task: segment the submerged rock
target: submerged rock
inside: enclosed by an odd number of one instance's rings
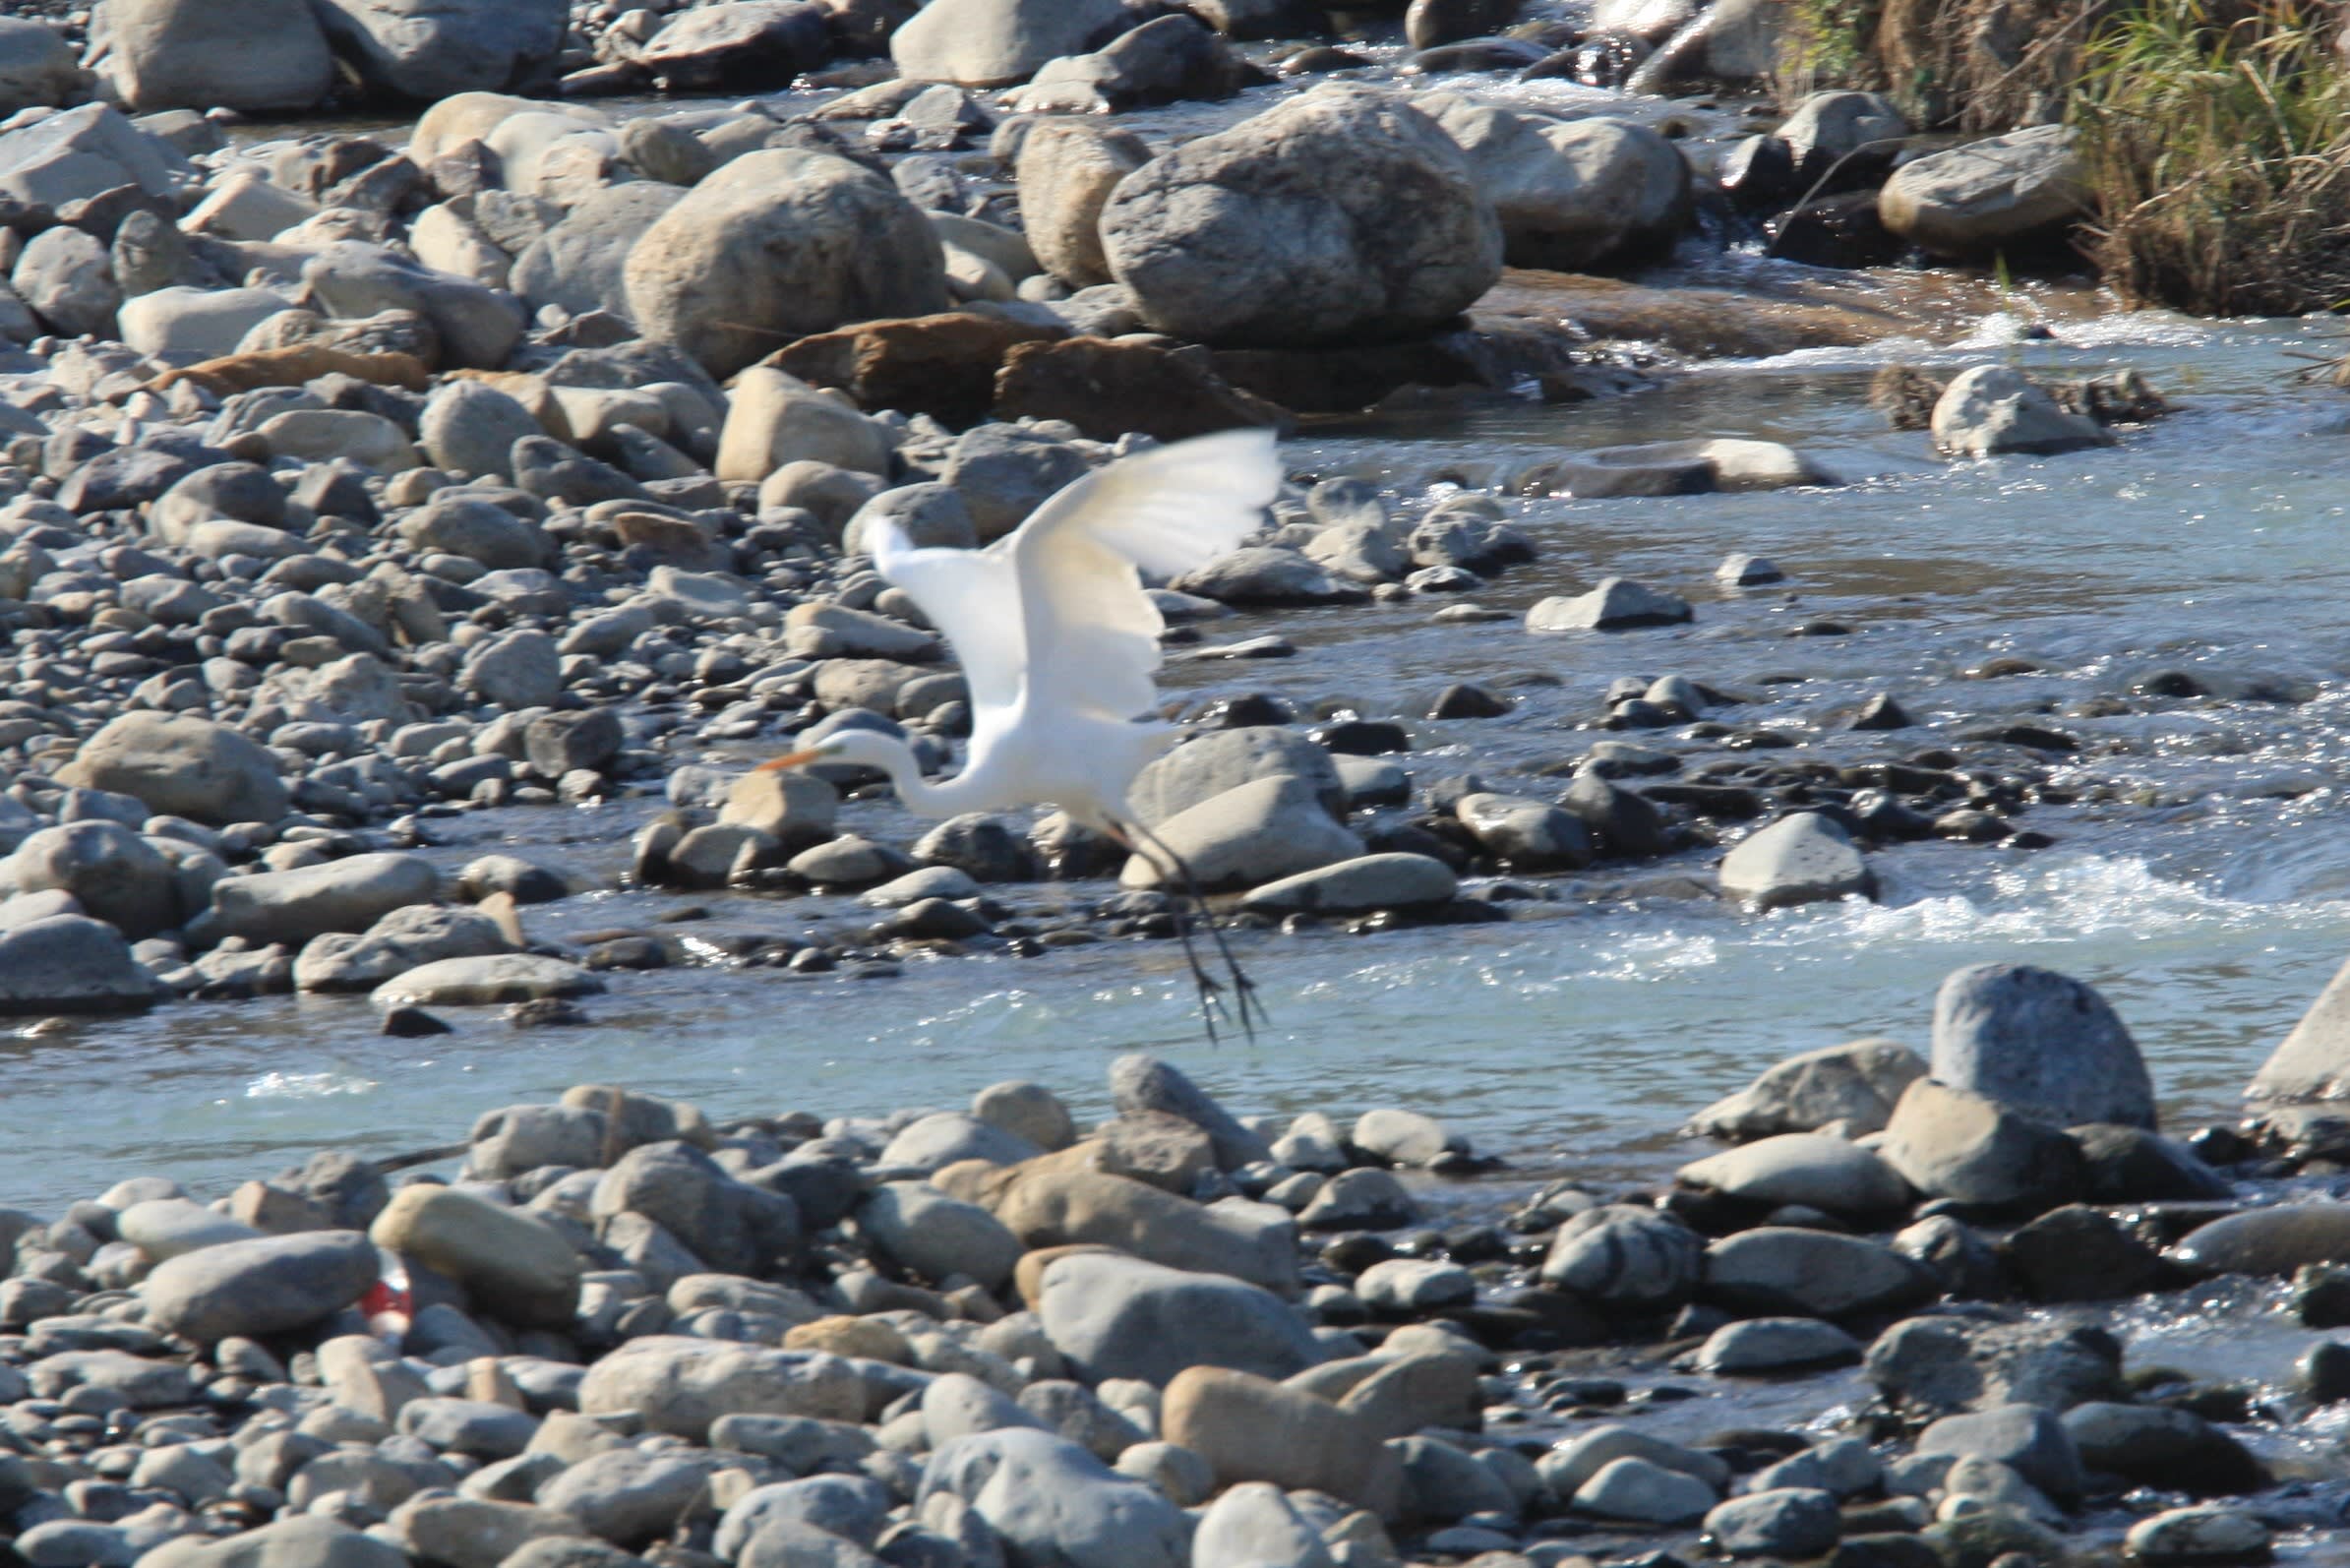
[[[1526,630],[1538,633],[1588,630],[1612,631],[1687,623],[1695,617],[1687,601],[1622,577],[1607,577],[1581,596],[1552,596],[1538,601],[1526,613]]]
[[[1979,457],[2009,452],[2050,454],[2112,445],[2114,440],[2093,420],[2064,410],[2046,391],[2018,371],[2004,366],[1988,365],[1965,369],[1946,387],[1932,408],[1930,427],[1936,447],[1955,456]]]
[[[1797,813],[1782,818],[1740,842],[1722,861],[1718,874],[1722,892],[1761,911],[1857,895],[1874,900],[1878,881],[1862,853],[1837,821],[1819,813]]]

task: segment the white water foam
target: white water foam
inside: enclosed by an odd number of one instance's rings
[[[245,1098],[252,1100],[307,1100],[340,1096],[364,1095],[380,1087],[376,1081],[356,1074],[336,1071],[287,1072],[272,1070],[250,1080],[245,1089]]]

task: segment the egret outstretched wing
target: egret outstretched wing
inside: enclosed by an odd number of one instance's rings
[[[1029,658],[1028,704],[1123,720],[1146,714],[1155,704],[1163,619],[1140,585],[1137,569],[1172,577],[1196,569],[1229,552],[1260,527],[1281,481],[1274,435],[1268,431],[1250,429],[1199,438],[1124,458],[1061,490],[1003,542],[1017,569]]]
[[[1139,585],[1138,569],[1172,576],[1196,569],[1233,549],[1260,526],[1281,480],[1274,436],[1267,431],[1237,431],[1198,438],[1124,458],[1072,483],[1045,503],[1013,533],[981,551],[912,547],[894,526],[882,524],[875,542],[875,563],[882,575],[906,592],[954,648],[972,694],[975,753],[997,717],[1025,704],[1030,710],[1129,720],[1153,707],[1162,619]]]
[[[989,713],[1006,711],[1018,702],[1028,666],[1019,578],[1003,540],[986,550],[913,547],[893,522],[880,522],[874,543],[874,564],[882,576],[913,598],[931,624],[946,637],[964,671],[976,724]]]

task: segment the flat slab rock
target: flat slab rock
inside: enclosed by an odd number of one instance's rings
[[[605,990],[603,982],[579,967],[560,959],[527,953],[452,958],[428,963],[377,988],[371,998],[379,1008],[399,1005],[485,1005],[597,994]]]
[[[1581,596],[1553,596],[1540,600],[1527,612],[1526,627],[1531,632],[1609,631],[1681,624],[1694,620],[1694,611],[1687,601],[1622,577],[1608,577]]]

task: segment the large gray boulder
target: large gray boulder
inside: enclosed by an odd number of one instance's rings
[[[657,1222],[702,1261],[721,1271],[756,1277],[774,1267],[798,1245],[800,1227],[797,1206],[786,1196],[735,1179],[703,1152],[683,1141],[662,1141],[633,1148],[604,1173],[590,1198],[590,1213],[599,1221],[630,1212]]]
[[[333,68],[324,32],[308,0],[101,0],[92,15],[93,57],[114,97],[128,108],[142,112],[178,107],[270,111],[303,110],[321,102],[333,83]]]
[[[1188,1366],[1223,1366],[1280,1380],[1326,1358],[1306,1320],[1274,1293],[1226,1275],[1197,1273],[1105,1251],[1083,1251],[1056,1258],[1042,1272],[1038,1315],[1054,1348],[1090,1382],[1109,1377],[1136,1378],[1162,1385]]]
[[[634,54],[634,63],[660,80],[665,91],[714,90],[734,85],[762,90],[821,65],[829,49],[826,9],[793,0],[724,0],[684,12],[668,22]]]
[[[2082,1403],[2120,1398],[2119,1355],[2110,1336],[2045,1320],[2012,1323],[1946,1316],[1909,1317],[1886,1330],[1869,1347],[1865,1363],[1868,1377],[1895,1409],[1939,1415],[2022,1404],[2063,1412]]]
[[[1575,1215],[1558,1228],[1539,1273],[1540,1281],[1595,1300],[1636,1309],[1672,1305],[1686,1298],[1701,1277],[1705,1240],[1677,1218],[1636,1205],[1611,1203]]]
[[[439,873],[423,856],[383,851],[292,870],[225,878],[214,885],[212,908],[207,918],[220,936],[238,935],[259,943],[277,941],[299,943],[325,932],[363,933],[395,908],[431,902],[439,891]]]
[[[1111,1063],[1107,1076],[1114,1106],[1121,1115],[1157,1114],[1180,1117],[1205,1131],[1212,1141],[1218,1166],[1227,1171],[1274,1157],[1266,1140],[1235,1117],[1176,1066],[1145,1052],[1121,1055]]]
[[[198,176],[194,166],[170,145],[142,133],[120,112],[104,104],[90,104],[42,118],[12,131],[0,132],[0,196],[53,209],[126,185],[136,185],[147,195],[168,201]]]
[[[60,106],[87,94],[90,84],[89,74],[82,69],[61,30],[34,21],[0,17],[0,118],[31,106]]]
[[[157,999],[157,985],[133,957],[122,935],[104,922],[74,914],[58,914],[0,932],[0,1016],[142,1009]]]
[[[1922,1077],[1910,1084],[1896,1108],[1877,1152],[1901,1177],[1925,1196],[1995,1208],[2041,1210],[2077,1197],[2084,1179],[2079,1147],[2064,1133],[1987,1097]]]
[[[1361,856],[1364,844],[1355,833],[1331,817],[1312,781],[1282,774],[1246,782],[1161,821],[1153,831],[1157,843],[1130,858],[1120,875],[1121,884],[1135,888],[1184,885],[1184,868],[1201,891],[1240,888]],[[1170,853],[1180,865],[1167,865]]]
[[[44,230],[26,245],[10,280],[15,291],[51,332],[64,336],[90,335],[111,338],[117,334],[117,313],[124,299],[111,271],[108,250],[98,240],[77,228],[61,226]]]
[[[357,320],[399,309],[429,317],[439,337],[446,365],[462,368],[498,369],[522,335],[527,316],[519,300],[510,293],[426,267],[387,248],[358,241],[340,241],[323,248],[302,265],[302,277],[320,308],[336,319]]]
[[[544,432],[536,418],[517,399],[482,382],[452,378],[434,390],[426,401],[420,417],[420,446],[435,465],[458,477],[512,479],[513,443]],[[424,513],[412,513],[404,524],[413,542],[470,557],[493,569],[539,565],[547,552],[545,536],[534,526],[479,498],[426,508],[426,512],[441,510],[451,520],[439,525],[424,519]],[[480,532],[487,543],[481,548],[465,548],[456,535],[469,528]],[[426,537],[435,527],[448,531],[448,539]]]
[[[139,710],[119,716],[100,729],[59,772],[61,782],[135,796],[154,814],[178,815],[212,824],[252,821],[272,822],[286,814],[289,798],[273,754],[240,733],[198,715]]]
[[[832,153],[771,149],[746,154],[709,176],[642,232],[623,271],[630,315],[649,338],[678,345],[715,376],[733,375],[786,340],[862,320],[931,314],[947,308],[942,246],[921,211],[882,177]]]
[[[1693,1133],[1736,1141],[1817,1130],[1839,1121],[1853,1134],[1881,1131],[1908,1084],[1927,1074],[1926,1062],[1897,1041],[1869,1038],[1801,1053],[1763,1071],[1750,1086],[1701,1111],[1689,1123]]]
[[[1497,212],[1508,265],[1584,272],[1615,271],[1656,259],[1669,249],[1692,217],[1691,182],[1687,163],[1671,142],[1648,126],[1597,117],[1555,121],[1447,94],[1425,107],[1462,150],[1476,182]]]
[[[1684,599],[1623,577],[1610,575],[1580,596],[1554,595],[1540,599],[1528,610],[1524,623],[1530,632],[1621,631],[1686,623],[1693,619],[1693,607]]]
[[[1245,726],[1212,731],[1169,750],[1144,767],[1129,790],[1129,801],[1144,823],[1152,826],[1241,784],[1269,777],[1289,776],[1305,779],[1315,787],[1317,797],[1332,814],[1344,809],[1345,792],[1332,754],[1303,734],[1278,726]]]
[[[961,1499],[1004,1545],[1009,1561],[1053,1568],[1186,1568],[1191,1562],[1191,1521],[1155,1486],[1114,1471],[1075,1442],[1046,1432],[1015,1428],[962,1435],[939,1448],[925,1465],[917,1509],[930,1518],[932,1498],[944,1494]]]
[[[889,51],[903,79],[954,82],[967,87],[1000,87],[1023,82],[1049,61],[1085,52],[1128,25],[1127,13],[1115,0],[932,0],[890,35]]]
[[[136,940],[178,924],[179,912],[172,862],[149,840],[117,821],[88,818],[31,832],[0,868],[0,874],[22,894],[57,890],[70,894],[86,913],[105,921]]]
[[[295,986],[303,992],[335,993],[368,991],[423,965],[451,958],[486,956],[510,951],[512,946],[495,919],[469,910],[418,904],[395,909],[382,917],[365,934],[326,933],[304,945],[294,965]]]
[[[1925,1265],[1869,1238],[1795,1227],[1762,1226],[1713,1242],[1704,1255],[1702,1283],[1708,1297],[1750,1312],[1836,1318],[1875,1314],[1921,1302],[1939,1293],[1937,1277]]]
[[[1164,153],[1119,183],[1101,212],[1100,229],[1108,263],[1152,327],[1177,336],[1230,345],[1305,346],[1427,332],[1450,322],[1498,280],[1503,253],[1501,226],[1458,148],[1435,123],[1392,91],[1356,84],[1326,84],[1260,115]]]
[[[430,101],[468,91],[495,91],[521,85],[542,73],[560,51],[570,18],[566,0],[312,0],[333,49],[377,95]]]
[[[639,179],[591,193],[551,229],[527,246],[516,259],[511,275],[512,286],[534,311],[552,303],[575,314],[598,308],[627,316],[626,269],[629,255],[641,235],[687,194],[681,187]]]
[[[2155,1124],[2153,1094],[2145,1064],[2126,1026],[2095,989],[2068,976],[2027,965],[1988,964],[1959,969],[1947,977],[1937,996],[1930,1066],[1937,1081],[1987,1097],[2025,1116],[2056,1127],[2107,1122],[2148,1128]]]
[[[1839,1215],[1873,1216],[1904,1208],[1910,1198],[1906,1185],[1874,1152],[1844,1139],[1801,1132],[1769,1137],[1688,1164],[1676,1173],[1676,1180],[1684,1185],[1735,1199],[1774,1206],[1796,1204]]]
[[[578,1388],[579,1408],[584,1414],[631,1413],[648,1429],[699,1443],[706,1441],[711,1422],[729,1415],[804,1416],[822,1419],[856,1421],[865,1417],[863,1381],[848,1360],[828,1354],[791,1351],[658,1334],[631,1341],[594,1364]]]
[[[1020,1240],[986,1209],[949,1196],[923,1182],[899,1181],[882,1183],[857,1211],[861,1229],[885,1255],[923,1277],[937,1282],[961,1274],[994,1291],[1009,1278],[1023,1251]]]
[[[180,1538],[168,1553],[172,1568],[406,1568],[410,1561],[400,1547],[322,1515],[294,1513],[253,1530],[218,1538]],[[158,1549],[157,1562],[165,1555]]]
[[[375,1246],[362,1232],[318,1231],[233,1241],[183,1253],[158,1265],[142,1285],[149,1322],[158,1329],[207,1345],[231,1336],[268,1337],[321,1321],[356,1301],[377,1281],[379,1262]]]
[[[2020,1402],[1943,1417],[1920,1431],[1914,1450],[1919,1455],[1983,1458],[2008,1466],[2051,1499],[2068,1506],[2078,1502],[2085,1486],[2080,1455],[2065,1422],[2049,1410]]]
[[[1878,194],[1877,212],[1886,229],[1936,256],[1959,259],[1982,257],[2052,238],[2089,215],[2091,210],[2074,126],[2051,124],[2035,126],[1921,156],[1894,171]]]

